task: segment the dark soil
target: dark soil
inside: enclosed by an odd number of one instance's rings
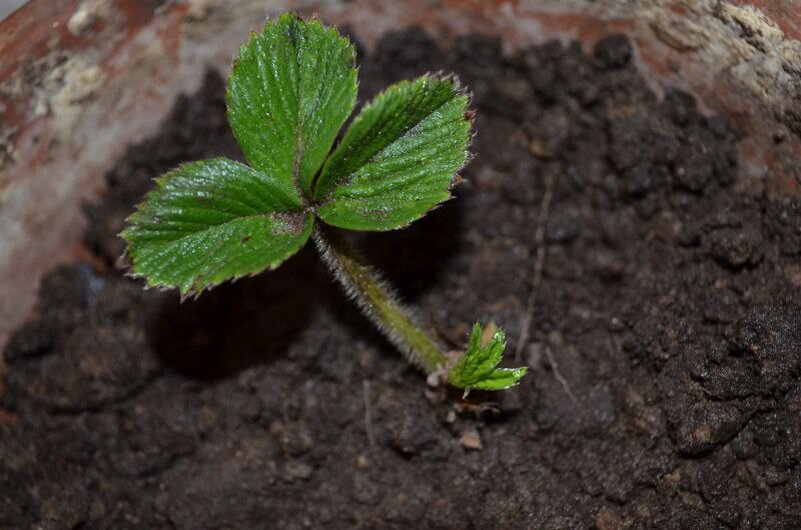
[[[85,240],[108,268],[80,264],[55,270],[43,281],[37,317],[18,332],[4,353],[10,367],[4,404],[20,421],[0,427],[0,526],[7,528],[587,528],[801,528],[801,259],[801,200],[769,201],[758,183],[740,179],[734,153],[739,134],[721,118],[700,115],[691,96],[673,89],[656,96],[630,62],[634,52],[623,36],[606,38],[588,57],[577,45],[548,44],[507,58],[496,40],[468,36],[444,51],[418,30],[387,36],[362,64],[362,99],[399,78],[439,69],[457,72],[475,94],[478,136],[459,196],[406,231],[362,238],[363,249],[450,344],[462,342],[475,319],[505,327],[514,353],[535,262],[537,220],[546,181],[557,182],[546,234],[548,257],[524,356],[532,373],[512,391],[464,402],[442,390],[431,390],[338,291],[309,248],[274,272],[205,293],[198,301],[179,304],[177,294],[146,291],[113,266],[123,246],[115,234],[157,175],[182,161],[219,155],[240,156],[225,121],[222,79],[211,73],[201,92],[181,100],[157,137],[133,148],[108,177],[110,193],[103,203],[86,207],[92,226]],[[460,438],[476,430],[484,449],[467,449]]]

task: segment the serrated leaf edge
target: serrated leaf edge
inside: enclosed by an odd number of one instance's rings
[[[172,174],[180,171],[191,165],[221,159],[225,157],[218,157],[211,159],[185,162],[150,180],[157,185],[148,191],[140,202],[135,205],[134,211],[124,221],[125,228],[116,235],[126,242],[125,248],[117,260],[118,266],[130,262],[129,270],[123,276],[134,279],[145,279],[144,289],[148,290],[153,289],[162,292],[179,289],[181,303],[190,298],[195,300],[204,292],[224,283],[233,283],[242,278],[252,277],[265,271],[274,269],[301,250],[310,238],[316,216],[314,212],[298,204],[296,209],[289,209],[269,213],[294,214],[306,213],[306,226],[303,231],[308,231],[306,238],[296,251],[283,258],[271,262],[265,267],[257,271],[235,276],[217,283],[204,284],[199,290],[194,286],[185,292],[178,286],[163,282],[155,282],[145,273],[136,272],[136,259],[130,252],[131,242],[128,238],[127,234],[149,200],[152,194],[161,188],[167,180],[173,178]],[[260,173],[260,171],[247,164],[248,169]]]
[[[307,25],[316,24],[327,34],[334,34],[338,40],[346,42],[352,53],[353,60],[351,66],[356,72],[356,93],[358,97],[359,85],[359,66],[357,62],[357,50],[355,44],[348,37],[343,35],[333,26],[326,25],[314,14],[306,20],[293,11],[281,12],[278,17],[267,18],[259,31],[251,30],[247,41],[240,45],[236,54],[233,58],[230,72],[225,81],[225,91],[226,117],[230,124],[228,116],[231,98],[230,81],[239,65],[239,58],[244,50],[254,44],[254,40],[267,31],[270,26],[277,26],[283,17],[290,17]],[[296,151],[293,160],[292,185],[299,198],[304,205],[314,202],[314,189],[316,182],[330,155],[337,148],[336,140],[316,171],[310,183],[310,192],[308,196],[299,181],[299,169],[302,150],[298,146],[300,139],[296,133]],[[237,143],[241,147],[240,141],[232,126],[232,132]],[[340,133],[347,120],[347,116],[344,124],[339,128]],[[247,160],[248,166],[253,167],[249,160]],[[355,100],[354,107],[358,104],[358,99]]]
[[[464,180],[459,174],[475,156],[470,149],[476,134],[474,125],[475,112],[472,108],[473,98],[472,92],[465,88],[456,74],[437,71],[435,72],[427,72],[411,81],[405,79],[391,85],[383,90],[363,106],[349,125],[345,134],[363,120],[366,112],[377,104],[379,99],[386,95],[388,91],[402,84],[410,85],[424,79],[428,79],[452,83],[456,96],[465,98],[465,120],[471,124],[467,142],[464,148],[465,159],[461,165],[454,170],[454,174],[448,188],[449,193],[455,185],[461,184]],[[322,198],[317,197],[319,178],[324,172],[332,154],[337,150],[339,144],[335,144],[318,172],[318,176],[313,183],[312,196],[317,204],[321,207],[331,201],[336,186],[333,186],[326,196]],[[389,230],[402,229],[420,219],[454,197],[450,194],[447,198],[437,203],[417,217],[405,224]],[[404,130],[404,134],[419,124],[419,122]],[[373,157],[390,146],[386,146],[371,156]],[[449,102],[445,101],[435,111]]]

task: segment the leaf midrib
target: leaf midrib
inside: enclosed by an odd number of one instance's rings
[[[205,225],[207,226],[206,230],[200,230],[188,233],[176,239],[164,240],[165,244],[178,243],[189,237],[200,234],[207,231],[218,229],[234,222],[251,220],[259,218],[270,218],[270,214],[282,214],[286,215],[299,214],[303,214],[303,210],[290,210],[292,211],[272,212],[260,212],[260,213],[236,217],[223,222],[222,223]],[[308,215],[306,215],[306,220],[308,223]],[[150,232],[152,235],[158,232]],[[171,231],[175,232],[178,230],[173,230]]]
[[[295,49],[295,62],[297,66],[295,76],[296,96],[295,145],[295,153],[293,159],[293,165],[292,182],[302,201],[306,202],[306,195],[300,181],[300,170],[303,144],[301,132],[302,128],[301,117],[301,85],[301,73],[302,65],[297,35],[295,39],[290,39]],[[300,38],[305,39],[306,35]]]

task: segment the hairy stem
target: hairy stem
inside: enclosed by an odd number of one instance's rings
[[[342,237],[323,227],[316,225],[312,236],[316,247],[322,258],[344,290],[357,304],[365,315],[386,335],[388,339],[404,353],[409,361],[430,374],[441,370],[447,365],[447,357],[433,339],[419,327],[409,310],[402,305],[393,291],[388,285],[372,268],[365,264],[362,258]]]

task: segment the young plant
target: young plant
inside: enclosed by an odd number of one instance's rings
[[[284,13],[255,34],[241,47],[227,83],[227,117],[249,165],[222,158],[186,163],[159,178],[122,233],[135,276],[145,277],[149,287],[178,288],[184,299],[224,282],[275,268],[312,239],[323,260],[347,293],[413,364],[461,389],[501,390],[516,384],[527,370],[498,368],[506,342],[502,330],[483,335],[481,327],[475,324],[465,353],[450,357],[418,324],[385,283],[330,226],[358,231],[385,231],[405,227],[448,198],[458,170],[466,163],[472,124],[467,95],[454,78],[428,75],[391,86],[363,108],[335,147],[338,133],[356,105],[357,77],[354,46],[334,29]]]

